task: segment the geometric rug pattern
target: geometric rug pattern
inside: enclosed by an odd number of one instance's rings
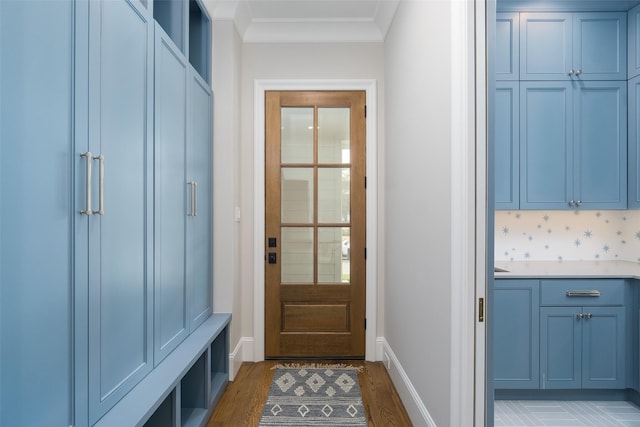
[[[358,369],[339,365],[328,365],[319,367],[298,366],[294,367],[277,367],[272,381],[259,425],[261,427],[286,426],[301,426],[366,427],[367,423],[365,414],[357,375]]]
[[[529,400],[496,400],[494,407],[495,414],[494,423],[495,427],[512,427],[537,426],[564,427],[568,426],[575,427],[640,427],[640,408],[632,403],[625,401],[551,401]]]

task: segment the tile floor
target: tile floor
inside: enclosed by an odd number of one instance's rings
[[[495,427],[547,426],[562,427],[570,426],[575,427],[589,426],[598,427],[640,427],[640,408],[629,402],[619,401],[525,401],[496,400],[495,405]]]

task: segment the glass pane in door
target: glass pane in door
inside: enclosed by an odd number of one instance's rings
[[[281,283],[314,284],[314,235],[312,227],[281,227]]]
[[[318,108],[318,163],[350,163],[350,108]]]
[[[318,229],[318,283],[348,283],[350,280],[350,266],[349,227],[323,227]]]
[[[350,220],[350,168],[320,168],[318,171],[318,223],[348,223]]]
[[[281,171],[281,222],[291,224],[308,224],[313,223],[314,207],[314,177],[312,168],[283,168]]]
[[[314,123],[314,108],[294,108],[286,107],[281,109],[281,157],[282,163],[313,163],[314,135],[313,127]]]

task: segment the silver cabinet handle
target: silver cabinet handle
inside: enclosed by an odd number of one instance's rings
[[[97,211],[93,211],[92,214],[104,215],[104,157],[101,153],[99,156],[93,157],[93,160],[99,160],[99,206]]]
[[[575,75],[578,76],[582,73],[582,70],[581,69],[578,69],[575,71]]]
[[[598,290],[569,290],[565,293],[567,297],[600,297],[602,293]]]
[[[585,316],[586,319],[591,319],[592,317],[592,313],[586,313]]]
[[[569,206],[575,206],[575,202],[576,203],[574,200],[570,200],[568,203]]]
[[[196,198],[196,183],[195,181],[191,181],[187,183],[190,187],[190,195],[191,199],[190,208],[190,212],[186,215],[191,216],[196,216],[197,203]]]
[[[568,75],[571,76],[574,74],[574,70],[572,68],[570,71],[569,69]]]
[[[581,313],[580,313],[576,315],[576,318],[579,320],[583,319],[584,315]]]
[[[197,184],[198,186],[197,182],[193,182],[193,207],[193,216],[197,216],[198,215],[197,202]]]
[[[91,200],[92,196],[91,191],[92,157],[92,153],[88,151],[79,155],[83,158],[86,158],[86,208],[80,211],[80,214],[87,215],[91,215],[94,213],[91,209]]]

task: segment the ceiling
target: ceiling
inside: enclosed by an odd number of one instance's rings
[[[207,3],[213,19],[233,20],[244,42],[250,43],[273,42],[379,42],[383,41],[393,19],[399,0],[208,0]]]

